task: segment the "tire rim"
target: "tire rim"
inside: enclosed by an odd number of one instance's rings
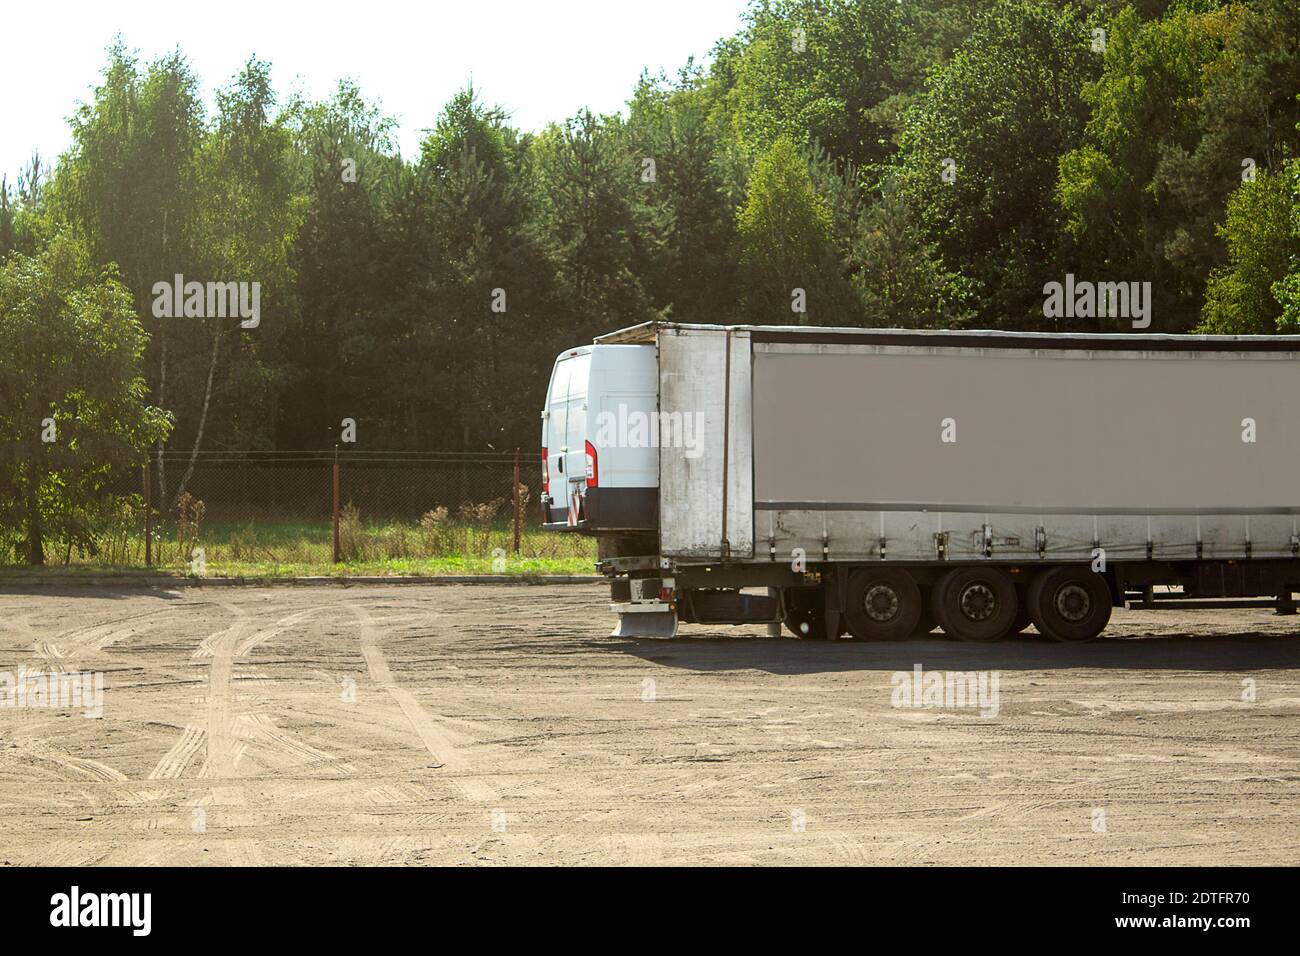
[[[1092,604],[1090,596],[1084,587],[1076,583],[1068,583],[1058,589],[1054,601],[1055,609],[1062,619],[1075,624],[1085,621],[1090,614]]]
[[[866,591],[863,598],[863,609],[868,618],[877,623],[886,623],[896,618],[900,607],[900,602],[897,592],[887,584],[875,584]]]
[[[973,622],[983,622],[992,617],[998,611],[998,603],[996,595],[992,588],[981,582],[977,582],[968,586],[961,591],[959,605],[963,617]]]

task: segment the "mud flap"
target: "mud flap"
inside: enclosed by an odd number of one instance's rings
[[[618,621],[610,636],[624,638],[672,639],[677,635],[678,621],[676,611],[672,609],[651,611],[619,612]]]

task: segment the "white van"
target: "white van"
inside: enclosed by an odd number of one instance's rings
[[[545,526],[550,530],[601,531],[650,531],[657,526],[658,455],[639,423],[656,417],[658,400],[658,370],[655,345],[590,345],[563,351],[555,361],[542,418],[543,492],[541,498]]]

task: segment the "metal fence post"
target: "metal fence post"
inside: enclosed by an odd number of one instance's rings
[[[338,449],[336,444],[333,466],[333,501],[332,520],[333,542],[333,562],[336,564],[341,562],[340,533],[340,467],[338,457]]]
[[[152,492],[150,467],[147,459],[142,468],[143,486],[143,493],[145,508],[145,563],[147,567],[152,566]]]
[[[513,550],[516,555],[520,552],[521,538],[521,518],[520,483],[520,466],[519,449],[517,448],[515,453],[513,473],[512,494],[513,520]]]

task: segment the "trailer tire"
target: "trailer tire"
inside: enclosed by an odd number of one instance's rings
[[[818,641],[827,641],[827,633],[824,603],[825,599],[823,589],[819,587],[796,587],[783,589],[781,597],[782,607],[782,619],[785,626],[791,633],[803,640]]]
[[[1034,624],[1041,633],[1059,642],[1082,643],[1093,640],[1101,634],[1109,621],[1112,608],[1110,589],[1103,575],[1085,566],[1060,566],[1040,571],[1031,584],[1029,591],[1029,609]]]
[[[912,635],[920,620],[922,611],[921,592],[914,578],[907,571],[896,568],[873,568],[858,569],[849,578],[845,616],[850,634],[856,641],[890,641],[906,639]]]
[[[1006,572],[994,567],[966,567],[953,569],[939,579],[934,586],[931,603],[939,623],[947,635],[969,642],[990,642],[1002,639],[1009,633],[1015,620],[1018,601],[1014,584]]]

